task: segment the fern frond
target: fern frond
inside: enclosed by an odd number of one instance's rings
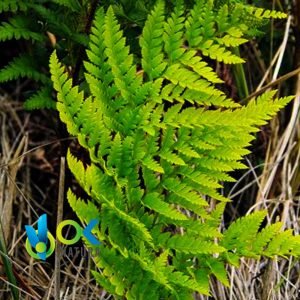
[[[252,6],[245,6],[244,4],[243,8],[248,12],[256,17],[256,18],[261,19],[268,19],[272,18],[274,19],[278,18],[279,19],[283,19],[287,17],[287,14],[282,12],[271,10],[260,8],[259,8]]]
[[[150,170],[161,173],[164,173],[164,169],[159,165],[159,163],[150,157],[149,156],[147,157],[143,160],[143,165],[150,169]]]
[[[191,71],[186,68],[183,67],[179,64],[174,64],[170,66],[169,66],[164,75],[164,77],[170,81],[175,85],[179,85],[184,88],[187,88],[198,91],[212,95],[219,95],[223,93],[215,89],[209,82],[205,80],[200,78],[200,76],[196,73]]]
[[[181,168],[183,169],[179,172],[187,178],[196,183],[203,186],[216,189],[216,188],[220,188],[222,187],[214,177],[211,177],[208,175],[199,171],[194,171],[193,169],[187,168]]]
[[[51,78],[54,84],[54,88],[58,93],[58,98],[57,109],[59,110],[61,119],[67,124],[68,131],[72,134],[77,134],[79,131],[79,124],[75,123],[73,118],[78,112],[81,107],[83,100],[83,93],[78,93],[78,87],[72,89],[72,80],[68,79],[61,64],[59,62],[55,51],[50,58],[50,64]]]
[[[230,286],[227,274],[227,272],[222,261],[214,260],[208,260],[208,262],[207,263],[212,273],[223,285],[228,287]]]
[[[3,41],[15,39],[17,40],[22,39],[28,40],[30,39],[36,41],[42,42],[44,39],[43,35],[30,29],[33,26],[29,20],[23,16],[17,16],[13,18],[12,18],[7,22],[2,22],[0,26],[0,41]]]
[[[140,41],[141,50],[142,54],[142,65],[143,69],[148,76],[149,76],[150,81],[160,76],[165,69],[167,64],[162,60],[164,60],[164,56],[162,52],[163,46],[164,21],[164,2],[159,0],[152,12],[149,16],[144,27],[142,35]]]
[[[241,255],[247,255],[247,256],[251,255],[251,250],[252,244],[255,239],[260,226],[262,222],[266,215],[266,211],[260,211],[252,214],[243,218],[238,219],[236,222],[232,223],[223,236],[221,243],[226,249],[233,250],[234,252],[241,253]]]
[[[80,10],[81,6],[80,2],[77,0],[52,0],[53,2],[58,4],[59,5],[66,7],[71,10],[73,11],[77,11]]]
[[[49,77],[44,74],[38,71],[38,65],[34,62],[30,56],[25,55],[14,58],[7,66],[0,70],[0,82],[5,82],[7,81],[25,77],[33,79],[36,81],[41,81],[39,82],[45,83],[49,82]]]
[[[49,87],[44,87],[37,92],[25,101],[24,106],[26,110],[33,110],[46,108],[49,109],[55,109],[56,107],[56,103],[51,96],[51,89],[47,88]]]
[[[170,152],[164,152],[160,154],[160,156],[163,160],[164,159],[170,163],[177,165],[182,166],[186,165],[185,161],[179,156],[177,154]]]
[[[260,230],[266,212],[258,212],[237,220],[222,234],[219,229],[227,200],[221,190],[224,181],[234,181],[229,172],[246,167],[242,162],[243,157],[249,153],[247,149],[254,138],[254,133],[293,98],[275,98],[276,92],[270,91],[244,105],[237,104],[226,96],[216,85],[222,83],[214,69],[205,61],[205,56],[227,63],[242,63],[242,59],[232,53],[230,48],[244,43],[249,32],[246,22],[239,24],[247,12],[242,6],[237,10],[237,4],[219,6],[213,1],[197,0],[193,9],[186,9],[183,0],[175,1],[173,12],[168,14],[163,1],[158,2],[147,19],[140,38],[141,56],[136,48],[133,55],[112,7],[97,10],[91,32],[85,67],[85,81],[80,87],[74,86],[54,52],[50,60],[50,70],[58,101],[57,106],[61,119],[67,126],[68,130],[88,152],[91,162],[87,166],[68,153],[68,165],[76,179],[89,197],[89,202],[78,199],[70,191],[68,196],[71,206],[84,222],[97,215],[101,220],[98,234],[104,243],[100,246],[101,254],[94,257],[95,262],[101,273],[93,272],[97,282],[117,297],[129,299],[191,299],[193,292],[209,295],[209,280],[213,276],[224,285],[229,286],[225,263],[238,266],[241,256],[256,258],[264,254],[270,257],[275,255],[300,254],[297,249],[298,239],[288,231],[282,234],[277,224]],[[214,199],[217,203],[213,210],[209,206],[210,199]],[[286,247],[285,240],[292,239],[292,244]]]
[[[169,277],[168,277],[170,281],[180,287],[191,290],[192,291],[196,291],[203,295],[210,295],[209,290],[208,288],[204,287],[201,283],[201,282],[194,280],[196,279],[191,279],[191,277],[181,272],[177,272],[179,271],[170,273]]]
[[[69,190],[67,194],[68,201],[73,210],[77,212],[79,218],[81,218],[84,222],[89,223],[92,219],[96,219],[99,218],[99,211],[98,209],[91,201],[85,202],[81,199],[79,199]]]
[[[258,233],[254,242],[253,241],[253,246],[252,248],[254,253],[263,253],[267,245],[280,231],[282,227],[282,223],[278,223],[272,224],[268,226],[263,229]]]
[[[134,253],[130,253],[130,256],[138,262],[142,269],[148,273],[150,273],[153,280],[157,282],[162,286],[168,290],[173,291],[172,287],[169,283],[168,278],[164,272],[164,269],[162,264],[160,263],[159,258],[153,263],[152,261],[148,260],[145,259],[146,255],[140,256]]]
[[[232,54],[232,52],[228,51],[226,48],[216,44],[212,43],[209,42],[203,46],[201,50],[202,50],[203,55],[209,56],[212,59],[217,59],[227,64],[235,64],[244,63],[245,61],[241,58],[236,55]]]
[[[158,193],[154,193],[150,194],[147,194],[143,201],[144,205],[151,209],[168,218],[176,220],[187,220],[186,216],[170,206],[170,205],[165,202],[161,200]]]
[[[185,65],[193,69],[195,72],[209,81],[213,83],[222,83],[223,81],[219,78],[218,77],[211,67],[209,67],[207,63],[204,61],[202,59],[198,54],[197,56],[197,51],[191,50],[190,51],[186,51],[186,52],[181,58],[181,62]]]
[[[175,6],[174,11],[165,24],[164,40],[165,44],[164,45],[164,49],[169,59],[171,64],[179,59],[183,54],[186,50],[182,47],[183,41],[183,35],[184,21],[185,19],[183,15],[184,13],[184,5],[182,0],[180,0],[175,2]]]
[[[98,103],[100,106],[102,102],[106,103],[110,102],[108,101],[115,96],[117,90],[116,90],[110,65],[107,63],[108,58],[105,51],[104,36],[104,31],[105,15],[103,9],[99,9],[96,14],[95,19],[94,25],[91,30],[89,49],[86,51],[89,61],[84,62],[85,68],[87,70],[87,74],[84,75],[89,83],[91,92],[97,100],[99,99]]]
[[[114,195],[108,193],[108,189],[105,193],[103,193],[102,186],[106,184],[104,174],[98,169],[93,165],[87,169],[87,178],[86,186],[91,188],[90,194],[94,197],[99,201],[105,203],[107,207],[111,209],[117,217],[124,221],[126,225],[132,230],[133,234],[137,236],[142,240],[146,242],[153,247],[152,239],[151,235],[144,224],[140,222],[137,218],[131,216],[121,209],[116,206],[116,199],[111,199]]]
[[[28,1],[16,0],[6,0],[0,2],[0,12],[5,12],[12,11],[10,12],[22,11],[26,11],[28,8]]]
[[[182,236],[177,236],[175,235],[169,239],[167,243],[168,247],[177,251],[185,253],[200,254],[206,254],[221,253],[226,250],[221,246],[203,241],[200,241],[186,235]]]
[[[193,47],[198,46],[201,42],[203,38],[201,34],[201,20],[199,17],[203,12],[203,8],[205,4],[205,2],[201,0],[197,0],[199,1],[195,1],[195,4],[193,8],[190,12],[190,14],[186,21],[185,27],[186,37],[187,40],[190,46]]]
[[[129,101],[129,99],[139,86],[140,78],[136,76],[136,69],[133,63],[133,56],[129,52],[129,47],[125,45],[125,38],[122,37],[122,33],[119,29],[119,26],[113,12],[113,9],[110,7],[105,18],[104,42],[106,46],[106,54],[108,58],[108,62],[111,67],[112,73],[116,86],[121,93],[122,97],[127,101]]]
[[[225,45],[227,47],[237,47],[243,44],[248,42],[248,40],[244,38],[236,37],[229,34],[228,34],[217,40],[221,45]]]
[[[286,257],[291,255],[298,256],[299,254],[299,250],[300,242],[299,235],[295,236],[293,236],[293,234],[292,230],[287,230],[285,231],[279,232],[269,243],[265,250],[264,249],[263,255],[274,258],[273,257],[276,255],[283,256],[281,257]]]
[[[169,178],[169,179],[164,180],[164,185],[166,189],[174,193],[178,196],[192,203],[193,204],[207,206],[207,202],[190,187],[184,184],[180,183],[180,181],[178,180]]]

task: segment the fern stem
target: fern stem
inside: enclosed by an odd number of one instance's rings
[[[78,52],[78,56],[76,64],[74,69],[73,76],[72,75],[74,84],[78,84],[80,70],[82,66],[83,59],[85,54],[85,47],[81,46]],[[88,13],[87,20],[85,27],[84,33],[89,34],[92,24],[96,11],[98,4],[99,0],[94,0],[91,4],[90,9]]]
[[[237,86],[239,98],[242,99],[247,98],[249,95],[248,85],[247,82],[244,68],[242,64],[237,64],[233,66],[235,81]],[[240,51],[238,47],[237,47],[233,49],[233,53],[240,57]]]

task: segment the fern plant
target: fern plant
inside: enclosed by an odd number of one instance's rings
[[[94,232],[101,242],[99,255],[94,257],[96,269],[93,273],[99,284],[118,299],[193,299],[194,292],[209,295],[209,281],[212,275],[228,287],[226,264],[238,266],[241,257],[258,258],[262,255],[272,258],[276,256],[299,255],[300,238],[289,231],[281,231],[282,224],[278,223],[261,228],[266,212],[258,212],[237,220],[223,234],[219,229],[225,205],[229,200],[219,192],[223,182],[234,180],[227,172],[246,167],[241,161],[260,126],[266,124],[292,97],[276,98],[276,91],[270,91],[242,106],[227,97],[216,85],[222,82],[214,71],[206,62],[207,56],[220,62],[236,64],[244,61],[232,52],[232,48],[246,42],[250,28],[242,21],[245,15],[262,20],[271,17],[286,17],[282,13],[267,11],[239,4],[215,5],[213,1],[197,0],[192,8],[185,8],[183,1],[176,1],[172,14],[166,14],[164,2],[158,1],[146,22],[139,40],[141,52],[140,59],[132,56],[112,7],[105,11],[102,7],[97,11],[87,51],[85,81],[89,89],[84,91],[78,86],[74,86],[54,52],[50,60],[51,77],[57,94],[57,109],[70,134],[76,136],[79,142],[89,153],[92,162],[87,166],[68,152],[68,163],[72,172],[89,197],[88,201],[79,198],[71,191],[67,192],[69,203],[84,224],[95,218],[100,218],[99,228]],[[210,199],[218,200],[216,206],[210,205]]]
[[[28,89],[24,89],[23,94],[26,94],[25,108],[29,109],[50,108],[55,108],[55,102],[51,93],[51,82],[48,67],[49,56],[55,47],[63,58],[66,64],[75,66],[72,70],[72,75],[76,80],[80,77],[82,57],[82,49],[87,46],[89,26],[99,1],[73,0],[28,0],[24,1],[20,0],[0,0],[0,14],[2,22],[0,24],[0,42],[4,45],[8,42],[12,42],[16,44],[17,48],[22,50],[16,52],[15,56],[11,59],[11,53],[4,57],[5,64],[0,70],[0,83],[6,83],[14,80],[29,81]],[[124,15],[124,5],[128,9],[137,12],[131,18],[131,22],[142,20],[147,13],[147,7],[151,5],[151,1],[139,1],[139,6],[128,5],[128,1],[123,0],[118,2],[115,6],[119,13]],[[112,3],[116,1],[108,1],[108,3]]]
[[[51,94],[51,82],[47,64],[48,58],[54,47],[60,48],[62,53],[66,56],[66,63],[75,63],[74,57],[79,47],[87,44],[87,37],[84,31],[84,18],[86,14],[86,6],[80,4],[78,0],[59,0],[51,1],[29,0],[26,1],[4,0],[0,2],[0,12],[2,21],[0,25],[0,43],[14,42],[23,51],[17,51],[16,55],[0,70],[0,82],[5,83],[14,80],[22,80],[29,79],[32,83],[28,89],[23,91],[28,96],[24,106],[28,109],[45,108],[55,108],[55,102]],[[68,54],[64,53],[68,48]]]

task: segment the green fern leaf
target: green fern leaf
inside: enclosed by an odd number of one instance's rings
[[[28,8],[27,3],[28,5],[28,1],[16,0],[6,0],[0,2],[0,12],[5,12],[12,11],[10,12],[22,11],[26,11]]]
[[[158,2],[154,9],[147,19],[140,42],[141,49],[142,53],[142,65],[143,69],[148,76],[150,80],[154,79],[160,76],[167,64],[163,61],[164,57],[162,53],[163,45],[164,21],[164,5],[163,1],[158,1]]]
[[[41,89],[25,101],[24,106],[26,110],[32,110],[46,108],[51,109],[55,109],[56,107],[56,102],[52,99],[51,94],[51,90],[47,87]]]
[[[203,55],[209,56],[212,59],[217,59],[217,58],[227,64],[238,64],[246,62],[241,58],[233,54],[225,48],[219,45],[215,44],[211,41],[209,41],[204,45],[201,48]]]
[[[169,179],[164,180],[164,184],[165,188],[188,201],[192,203],[197,205],[201,205],[205,206],[208,205],[206,201],[191,188],[188,186],[184,184],[180,183],[180,181],[178,180],[169,178]]]
[[[171,272],[168,278],[171,282],[179,286],[180,287],[186,288],[193,291],[196,291],[203,295],[210,295],[209,291],[210,290],[205,287],[199,282],[195,280],[190,278],[190,276],[183,274],[185,273],[179,272]]]
[[[221,253],[226,250],[221,246],[203,241],[196,240],[186,235],[182,236],[174,236],[169,239],[167,243],[168,247],[177,251],[185,253],[199,254],[220,253]]]
[[[153,193],[151,194],[147,194],[143,201],[144,205],[151,209],[168,218],[175,220],[187,220],[186,216],[170,206],[169,204],[161,200],[158,193]]]
[[[183,55],[186,49],[182,48],[183,40],[183,32],[182,30],[184,26],[184,21],[185,19],[183,15],[184,13],[184,8],[183,1],[180,0],[175,3],[175,7],[174,11],[170,17],[165,24],[165,28],[164,39],[165,42],[164,49],[169,58],[171,64],[176,61]]]
[[[12,18],[7,22],[2,22],[0,26],[0,41],[4,41],[8,40],[17,39],[15,40],[23,39],[27,40],[32,39],[32,40],[41,42],[45,39],[41,33],[35,32],[30,29],[30,27],[34,26],[29,22],[29,20],[22,16],[17,16],[13,18]]]
[[[150,169],[150,170],[160,173],[164,173],[164,169],[159,165],[159,163],[155,161],[155,160],[150,157],[146,157],[143,161],[143,165]]]
[[[2,69],[0,71],[0,82],[4,82],[17,79],[18,78],[23,78],[25,77],[33,79],[36,81],[41,81],[39,82],[45,83],[49,82],[49,78],[44,74],[38,71],[38,67],[32,59],[31,57],[23,55],[16,58],[12,61],[6,66]]]
[[[227,249],[236,251],[244,255],[251,255],[251,250],[252,244],[256,237],[259,227],[266,215],[266,211],[259,211],[238,220],[230,225],[230,226],[224,234],[221,244]]]
[[[81,6],[79,1],[77,0],[51,0],[54,2],[62,6],[67,7],[67,8],[73,10],[71,11],[76,11],[80,10]]]
[[[111,68],[114,79],[115,84],[121,93],[122,97],[128,102],[140,85],[140,77],[136,77],[136,69],[133,63],[133,56],[129,52],[129,47],[125,45],[125,38],[122,37],[122,33],[119,29],[119,26],[116,19],[113,10],[110,6],[105,18],[104,33],[104,42],[106,46],[106,54],[108,58],[108,62]]]
[[[229,287],[230,286],[227,275],[227,272],[224,266],[224,263],[220,261],[216,260],[211,260],[207,262],[208,265],[211,270],[212,274],[225,286]]]

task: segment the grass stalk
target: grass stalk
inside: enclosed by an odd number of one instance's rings
[[[234,76],[238,92],[239,98],[242,99],[247,98],[249,95],[248,85],[247,82],[244,68],[243,64],[237,64],[233,66],[233,68]],[[233,49],[233,53],[240,57],[240,51],[238,47],[237,47]]]
[[[10,286],[11,292],[14,300],[18,300],[19,298],[19,292],[17,288],[17,282],[15,277],[13,271],[12,265],[8,257],[4,236],[1,219],[0,220],[0,255],[2,259],[5,273],[6,273],[8,281],[11,283]]]

